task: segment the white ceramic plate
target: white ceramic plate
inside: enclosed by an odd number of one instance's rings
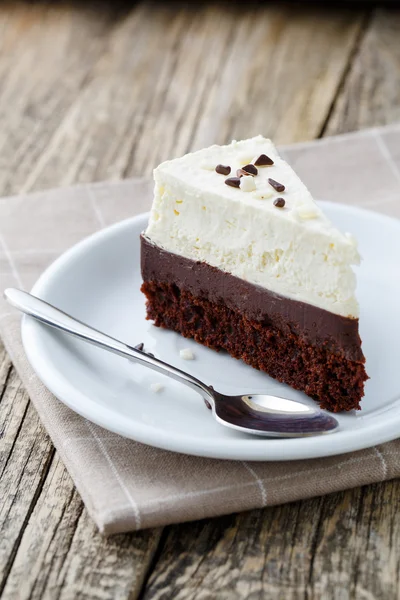
[[[23,343],[30,362],[44,384],[63,402],[79,414],[105,428],[149,445],[184,453],[217,458],[251,460],[281,460],[319,457],[357,450],[393,439],[400,435],[400,325],[399,310],[400,284],[399,262],[400,252],[400,222],[378,214],[323,202],[323,208],[339,229],[352,232],[358,239],[364,262],[357,270],[359,299],[361,307],[360,326],[370,379],[367,383],[361,411],[338,415],[340,429],[332,435],[302,439],[270,439],[248,436],[223,427],[216,423],[198,395],[181,385],[144,368],[50,329],[25,316],[22,325]],[[132,345],[143,342],[146,350],[191,373],[224,393],[270,392],[311,403],[307,397],[230,357],[203,347],[174,333],[158,329],[145,320],[144,298],[140,292],[139,234],[145,227],[148,216],[142,215],[106,229],[81,242],[58,259],[41,277],[33,289],[33,293],[84,321]],[[179,357],[179,349],[192,348],[196,360],[186,361]],[[164,384],[164,391],[157,393],[150,391],[150,385],[156,382]]]

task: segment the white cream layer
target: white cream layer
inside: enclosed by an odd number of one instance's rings
[[[151,215],[146,234],[153,242],[169,251],[194,260],[206,262],[245,280],[287,297],[314,305],[339,315],[357,317],[359,312],[355,294],[356,280],[351,265],[358,264],[360,260],[355,241],[349,234],[342,234],[333,226],[315,203],[309,191],[288,164],[280,157],[271,141],[259,136],[252,139],[232,143],[226,146],[213,146],[161,164],[154,172],[155,192]],[[248,191],[225,185],[226,176],[218,174],[215,170],[217,164],[229,165],[231,169],[230,177],[235,176],[237,169],[256,159],[262,153],[273,159],[274,166],[258,167],[258,173]],[[285,192],[277,193],[267,181],[269,177],[285,185]],[[285,198],[285,208],[277,208],[272,202],[279,197]]]

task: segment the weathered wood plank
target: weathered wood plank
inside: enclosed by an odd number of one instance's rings
[[[108,47],[88,74],[82,88],[63,112],[54,117],[52,105],[63,92],[54,88],[54,62],[49,62],[50,75],[43,80],[41,94],[51,97],[51,102],[43,103],[29,88],[25,92],[32,110],[40,110],[46,146],[34,152],[28,149],[23,162],[13,174],[13,189],[32,190],[56,185],[149,173],[158,162],[202,145],[264,132],[280,142],[316,137],[321,129],[359,33],[363,16],[355,12],[322,11],[315,7],[272,6],[265,3],[240,8],[240,16],[223,5],[202,3],[184,6],[146,2],[139,6],[110,33]],[[15,118],[26,119],[26,106]],[[29,73],[30,86],[36,74]]]
[[[400,482],[391,482],[306,501],[225,518],[169,528],[161,555],[149,580],[143,598],[156,600],[200,598],[210,600],[214,598],[239,599],[273,598],[288,600],[338,598],[336,599],[398,598],[400,570],[398,556]]]
[[[136,597],[161,535],[161,530],[147,531],[135,534],[116,536],[108,539],[100,535],[85,509],[73,483],[60,460],[56,457],[53,462],[42,491],[23,534],[13,566],[6,583],[3,595],[4,599],[53,599],[73,600],[77,598],[127,598]],[[29,564],[29,576],[26,572]]]
[[[399,560],[400,518],[400,481],[392,481],[384,484],[367,486],[361,490],[345,493],[332,512],[325,510],[324,518],[320,521],[314,547],[314,554],[310,576],[311,597],[322,598],[339,597],[338,590],[347,591],[349,597],[360,599],[371,598],[400,598],[400,564]]]
[[[150,106],[139,148],[124,172],[133,174],[136,164],[143,170],[171,156],[214,143],[224,143],[233,138],[240,139],[263,132],[281,143],[316,137],[325,118],[361,26],[361,19],[358,13],[321,11],[316,8],[260,5],[250,10],[240,9],[240,21],[235,11],[222,15],[220,6],[209,8],[202,19],[196,20],[196,30],[187,34],[182,46],[182,54],[176,66],[173,81],[161,103]],[[155,129],[159,135],[173,142],[161,148],[148,143]],[[176,116],[171,113],[174,106],[180,111]],[[181,100],[185,93],[187,97],[185,105]],[[177,117],[180,126],[177,131],[175,124]],[[198,43],[192,44],[193,34]],[[325,69],[327,60],[331,69]],[[213,60],[204,60],[211,55]]]
[[[339,95],[326,130],[326,134],[333,135],[368,127],[388,124],[400,120],[400,43],[400,13],[394,10],[386,9],[377,9],[374,14],[364,38],[354,59],[348,76]]]
[[[68,120],[71,107],[78,93],[90,76],[90,70],[107,47],[108,39],[107,32],[115,21],[113,4],[98,5],[97,10],[85,9],[84,4],[78,11],[60,3],[14,3],[0,4],[0,195],[19,192],[23,185],[57,141],[56,133],[61,124]],[[70,130],[69,135],[79,135],[79,131]],[[57,152],[63,151],[59,145]]]
[[[12,369],[8,377],[6,386],[0,403],[0,424],[1,440],[0,465],[0,593],[13,563],[14,557],[26,524],[42,485],[53,456],[52,445],[38,418],[37,413],[29,403],[29,399],[14,369]],[[7,376],[4,370],[2,375]]]
[[[0,340],[0,404],[3,397],[10,373],[11,373],[12,365],[11,361],[5,349]],[[0,440],[2,437],[3,433],[0,428]]]

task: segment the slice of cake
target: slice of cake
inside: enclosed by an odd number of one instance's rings
[[[351,267],[360,260],[355,241],[349,234],[342,234],[333,226],[314,201],[310,193],[288,164],[280,157],[271,141],[260,136],[225,146],[214,146],[162,164],[154,171],[155,195],[148,227],[141,240],[143,291],[147,299],[147,317],[158,326],[168,328],[216,350],[225,350],[234,357],[307,394],[331,411],[358,409],[367,377],[358,329],[359,308],[355,295],[356,279]]]

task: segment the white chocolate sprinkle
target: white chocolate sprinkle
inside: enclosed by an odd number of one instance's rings
[[[194,359],[194,355],[192,351],[188,348],[186,348],[181,350],[180,351],[180,357],[185,360],[192,360]]]
[[[164,386],[162,384],[158,383],[152,383],[150,386],[150,390],[155,393],[157,393],[163,390],[164,388]]]
[[[250,192],[256,190],[256,185],[253,177],[251,176],[242,176],[240,180],[240,189],[244,192]]]
[[[299,217],[303,220],[308,220],[316,218],[318,216],[318,212],[317,209],[312,206],[308,206],[304,205],[302,206],[298,206],[296,210],[297,213]]]

